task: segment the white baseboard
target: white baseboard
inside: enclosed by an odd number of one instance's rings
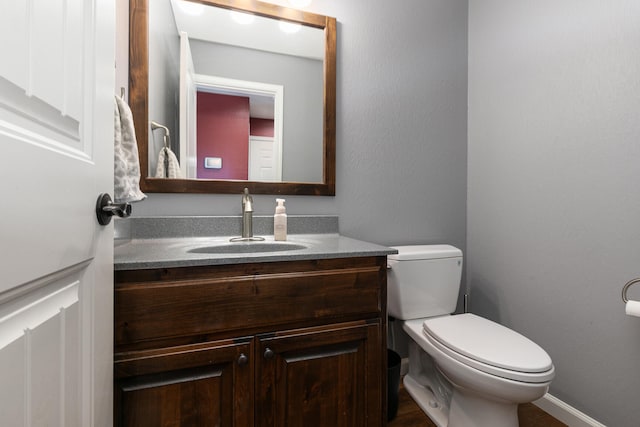
[[[540,399],[532,402],[537,406],[555,418],[571,427],[606,427],[606,426],[574,408],[557,398],[547,393],[547,394]]]

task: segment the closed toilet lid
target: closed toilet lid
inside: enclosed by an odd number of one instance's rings
[[[542,348],[526,337],[504,326],[470,313],[438,317],[425,320],[423,324],[423,331],[429,337],[435,340],[444,347],[451,350],[450,355],[457,353],[478,362],[477,367],[484,364],[504,370],[531,374],[552,372],[553,368],[551,358]],[[518,379],[517,375],[512,379]]]

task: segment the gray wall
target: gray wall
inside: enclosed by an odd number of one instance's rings
[[[467,275],[472,311],[499,321],[531,338],[549,352],[558,371],[550,393],[610,427],[637,427],[640,350],[640,319],[625,316],[620,291],[625,281],[640,275],[640,3],[636,0],[601,1],[593,0],[531,0],[525,1],[471,0],[469,10],[469,114]]]

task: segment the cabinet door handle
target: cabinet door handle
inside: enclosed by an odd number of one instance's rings
[[[239,366],[243,366],[247,364],[248,362],[248,358],[245,354],[241,354],[238,359],[238,364]]]
[[[272,359],[275,353],[274,352],[274,351],[267,347],[264,353],[264,358],[268,360]]]

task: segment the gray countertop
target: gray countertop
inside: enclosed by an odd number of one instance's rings
[[[189,251],[193,249],[228,244],[231,236],[132,239],[116,245],[114,253],[114,260],[115,270],[127,270],[216,265],[261,262],[272,262],[335,258],[344,258],[370,256],[384,256],[398,252],[394,249],[342,236],[336,233],[326,233],[324,234],[290,234],[285,243],[303,245],[304,249],[287,250],[271,252],[214,254],[210,253],[194,253]],[[273,236],[265,235],[265,243],[281,244],[273,241]],[[254,243],[241,243],[245,245],[251,245]]]

